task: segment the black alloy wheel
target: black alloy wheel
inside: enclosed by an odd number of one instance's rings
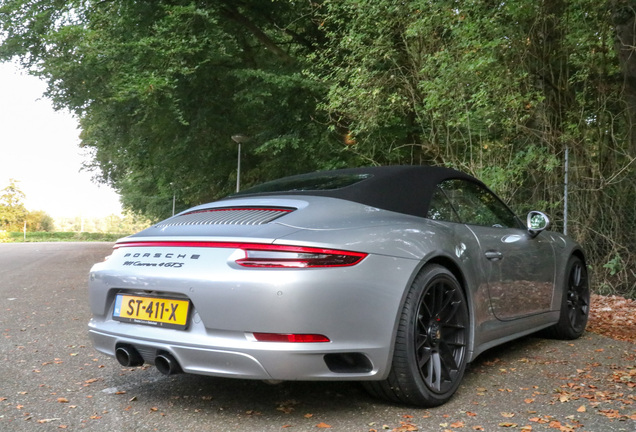
[[[469,330],[469,317],[467,303],[461,286],[453,274],[441,265],[428,265],[421,271],[412,284],[407,295],[400,318],[391,369],[387,380],[365,382],[364,386],[371,394],[397,402],[427,407],[439,406],[449,400],[457,389],[462,379],[467,361]]]
[[[584,264],[581,260],[577,259],[570,264],[570,271],[567,284],[567,297],[566,301],[568,313],[568,317],[574,333],[581,334],[584,330],[588,320],[590,301],[590,296],[588,284],[587,271]]]
[[[416,360],[420,374],[426,385],[430,390],[439,394],[447,393],[454,385],[465,361],[467,341],[468,318],[464,297],[460,287],[445,278],[440,278],[430,284],[428,288],[423,294],[420,304],[415,325],[414,340]]]
[[[586,265],[582,259],[573,255],[568,262],[566,276],[564,280],[563,294],[559,321],[553,326],[548,329],[548,335],[560,339],[572,340],[578,338],[584,333],[588,319],[590,307],[590,297],[589,282]]]

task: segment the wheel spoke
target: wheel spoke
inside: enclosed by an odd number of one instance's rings
[[[436,297],[437,301],[436,306],[436,314],[438,315],[443,311],[445,302],[445,288],[446,288],[445,284],[444,284],[440,282],[436,286]]]
[[[446,373],[446,377],[449,378],[451,370],[457,370],[458,366],[453,355],[454,349],[444,342],[442,342],[439,349],[440,357],[442,361],[442,364]]]
[[[581,286],[582,276],[582,268],[580,264],[577,264],[572,270],[572,286],[576,287],[580,287]]]
[[[433,316],[433,311],[431,311],[427,302],[422,302],[419,309],[418,314],[418,319],[422,320],[427,321]]]
[[[580,305],[580,313],[587,316],[589,311],[589,301],[586,297],[582,296],[581,298]]]
[[[428,301],[424,303],[427,311],[428,311],[430,318],[434,317],[437,312],[437,291],[436,286],[432,286],[426,295],[427,298],[428,296]]]
[[[428,323],[430,320],[430,318],[423,314],[419,313],[418,314],[418,319],[416,331],[417,331],[421,334],[422,334],[426,335],[426,331]]]
[[[449,297],[449,300],[445,303],[443,311],[440,312],[440,318],[445,324],[452,322],[461,306],[461,302],[453,301],[453,297]]]
[[[445,341],[444,343],[450,347],[465,347],[466,345],[466,343],[462,341]]]
[[[429,343],[429,339],[427,334],[425,332],[421,332],[417,338],[416,341],[416,352],[419,352],[422,348],[427,347]]]
[[[426,347],[418,351],[418,365],[420,370],[424,370],[424,368],[428,363],[430,361],[432,352],[431,352],[430,348]]]
[[[568,314],[570,322],[571,322],[574,327],[576,327],[577,319],[577,317],[576,308],[572,306],[569,306]]]
[[[447,315],[448,315],[445,319],[446,321],[450,320],[455,313],[457,308],[452,307],[454,298],[454,290],[449,290],[451,291],[446,292],[447,296],[447,299],[443,301],[438,312],[438,316],[441,318],[442,313],[448,311]]]
[[[443,328],[447,328],[453,330],[462,330],[466,328],[466,326],[462,324],[458,323],[443,323]]]
[[[433,353],[429,362],[428,363],[428,368],[429,372],[428,379],[428,383],[431,388],[437,391],[441,391],[441,361],[440,357],[438,353]]]

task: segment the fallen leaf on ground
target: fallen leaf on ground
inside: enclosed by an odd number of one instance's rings
[[[402,426],[393,429],[392,432],[406,432],[417,431],[419,430],[415,425],[408,422],[400,422]]]
[[[36,421],[41,424],[62,420],[59,418],[51,418],[49,419],[43,419]]]
[[[289,414],[294,411],[294,406],[298,405],[300,403],[292,398],[291,400],[287,400],[282,402],[278,402],[278,406],[276,409],[286,414]]]
[[[595,294],[591,296],[591,301],[587,331],[603,335],[614,339],[636,343],[636,316],[633,312],[636,308],[636,301],[619,296],[603,296]]]

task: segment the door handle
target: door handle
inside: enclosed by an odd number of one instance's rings
[[[493,261],[497,261],[502,259],[504,254],[498,251],[497,251],[489,250],[491,251],[486,251],[485,254],[486,258]]]

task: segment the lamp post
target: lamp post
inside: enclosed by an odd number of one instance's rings
[[[231,139],[238,144],[238,148],[237,169],[237,177],[236,192],[239,192],[240,188],[240,179],[241,157],[241,144],[248,142],[250,138],[248,136],[241,134],[236,134],[231,136]]]
[[[175,214],[176,195],[176,192],[173,181],[172,183],[171,181],[170,186],[173,190],[172,210],[172,216],[176,215]]]

